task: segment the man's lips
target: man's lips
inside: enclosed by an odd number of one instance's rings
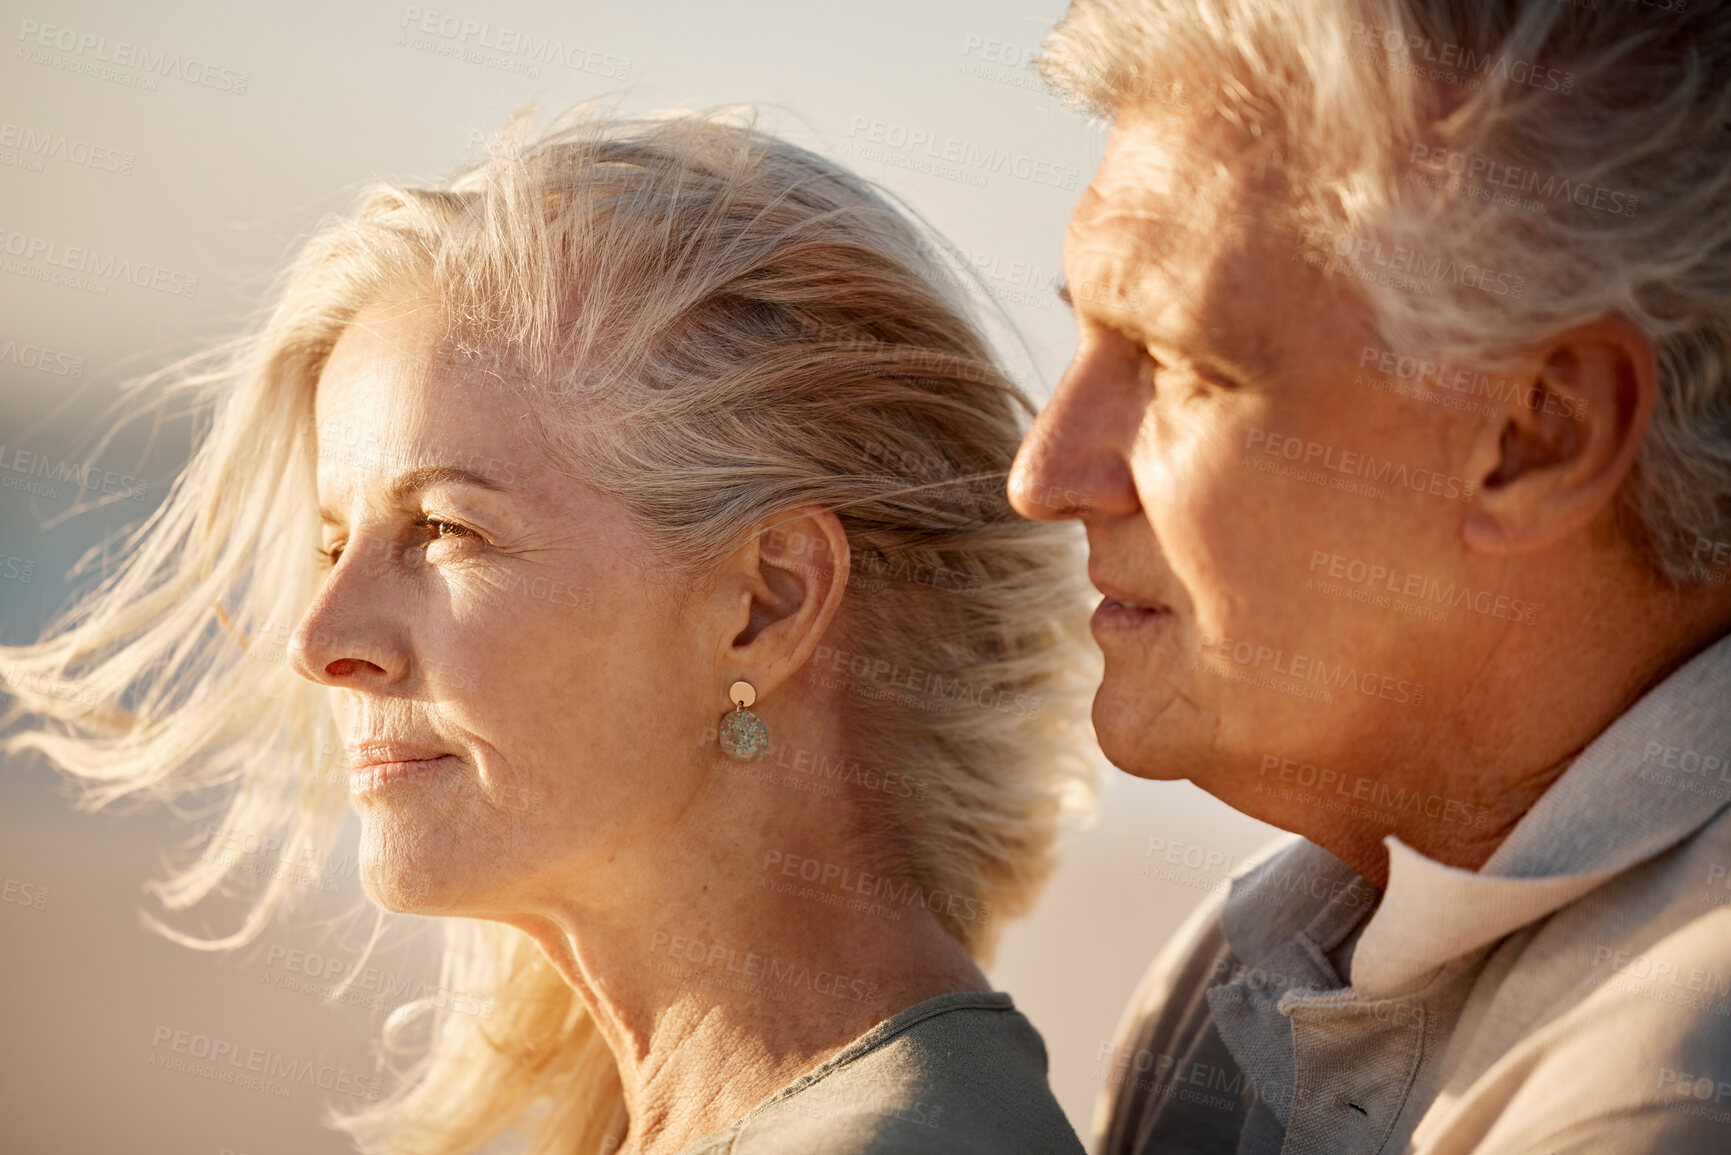
[[[1155,603],[1139,603],[1108,596],[1103,598],[1102,605],[1106,606],[1115,611],[1122,610],[1156,613],[1165,613],[1170,612],[1166,607]]]
[[[1090,580],[1103,595],[1103,599],[1093,614],[1090,624],[1097,635],[1103,632],[1137,629],[1170,619],[1171,613],[1169,607],[1151,598],[1134,593],[1110,580],[1091,571]]]
[[[1164,607],[1123,602],[1107,596],[1096,609],[1091,619],[1091,625],[1096,632],[1103,630],[1132,629],[1171,619],[1171,612]]]
[[[1104,597],[1103,605],[1108,605],[1114,612],[1120,609],[1158,613],[1170,612],[1169,607],[1150,597],[1140,595],[1113,581],[1090,571],[1090,581]]]

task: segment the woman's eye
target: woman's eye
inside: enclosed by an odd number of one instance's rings
[[[473,532],[465,527],[455,523],[435,518],[424,517],[414,522],[416,526],[430,531],[430,536],[435,539],[447,537],[469,537],[474,536]]]
[[[455,538],[470,538],[479,536],[473,530],[454,522],[432,517],[421,517],[411,524],[425,533],[425,542],[415,543],[415,548],[422,547],[436,540]],[[343,555],[346,543],[338,542],[330,545],[317,547],[316,552],[325,568],[335,568]],[[383,548],[370,548],[368,552],[383,557],[399,554],[406,558],[410,555],[403,549]],[[378,547],[382,544],[375,542],[373,546]]]

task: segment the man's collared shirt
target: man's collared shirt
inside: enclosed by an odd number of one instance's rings
[[[1156,960],[1132,999],[1107,1068],[1096,1147],[1104,1155],[1266,1155],[1304,1153],[1451,1155],[1557,1155],[1563,1153],[1731,1153],[1731,674],[1731,635],[1709,646],[1640,699],[1582,752],[1476,873],[1440,864],[1389,836],[1389,887],[1382,893],[1314,843],[1294,839],[1235,878],[1228,895],[1206,901]]]

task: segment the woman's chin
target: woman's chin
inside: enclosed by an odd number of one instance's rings
[[[434,887],[430,878],[425,874],[401,870],[368,870],[364,862],[360,875],[363,890],[374,903],[384,909],[398,913],[433,913],[439,905],[435,900]]]

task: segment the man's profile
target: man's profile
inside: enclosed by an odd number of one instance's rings
[[[1301,835],[1203,905],[1150,969],[1121,1025],[1100,1106],[1102,1152],[1707,1152],[1731,1147],[1731,912],[1712,891],[1731,863],[1731,568],[1731,17],[1708,6],[1375,0],[1078,0],[1045,46],[1046,77],[1114,126],[1104,157],[1069,221],[1064,260],[1081,339],[1074,361],[1022,448],[1009,490],[1025,516],[1079,519],[1087,530],[1105,675],[1092,712],[1104,751],[1119,768],[1146,778],[1187,778],[1237,809]]]

